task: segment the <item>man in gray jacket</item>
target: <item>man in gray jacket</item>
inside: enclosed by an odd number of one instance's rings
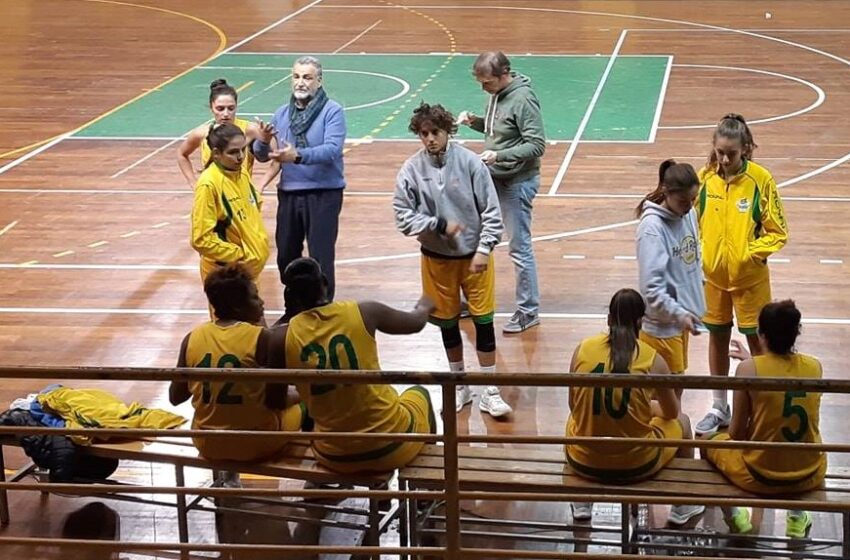
[[[457,129],[453,116],[440,105],[430,105],[423,103],[414,112],[409,129],[419,137],[424,147],[406,161],[398,173],[393,203],[397,228],[407,236],[417,236],[421,246],[421,269],[423,292],[435,302],[436,307],[429,320],[440,327],[451,372],[462,372],[464,368],[462,340],[458,323],[461,307],[461,292],[466,296],[476,332],[476,348],[481,372],[495,373],[495,335],[493,321],[495,309],[495,275],[492,251],[501,239],[502,221],[498,198],[489,171],[474,152],[448,141]],[[498,386],[485,387],[478,408],[496,417],[507,415],[513,410],[502,398]],[[469,386],[458,386],[456,394],[458,412],[473,399]]]
[[[507,231],[510,237],[509,250],[511,258],[515,265],[517,310],[503,327],[504,333],[518,333],[539,324],[539,291],[536,262],[532,245],[532,204],[540,185],[540,161],[546,146],[540,105],[527,77],[512,71],[507,57],[501,52],[485,52],[478,57],[473,66],[473,72],[482,89],[490,95],[485,116],[478,117],[466,111],[459,114],[459,122],[485,134],[485,150],[479,155],[488,167],[496,187]]]

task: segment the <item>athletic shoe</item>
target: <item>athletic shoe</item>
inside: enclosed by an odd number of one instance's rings
[[[242,486],[239,472],[229,471],[216,471],[216,475],[214,483],[214,487],[229,488],[241,488]]]
[[[751,522],[750,513],[748,509],[740,507],[735,507],[732,516],[724,519],[731,533],[740,534],[746,534],[751,532],[753,528]]]
[[[790,538],[802,539],[808,536],[813,523],[813,519],[808,511],[803,511],[798,514],[788,511],[786,515],[786,536]]]
[[[527,314],[521,311],[517,310],[503,327],[503,333],[513,334],[522,332],[540,323],[539,315],[535,314]]]
[[[728,427],[731,419],[731,412],[728,403],[723,410],[719,409],[713,406],[704,417],[704,418],[697,423],[694,429],[696,434],[701,435],[708,435],[716,433],[721,428]]]
[[[494,386],[488,386],[485,390],[480,399],[479,406],[480,410],[487,413],[496,418],[512,413],[512,408],[502,399],[499,388]]]
[[[571,502],[570,504],[573,520],[574,521],[587,521],[592,519],[593,502]]]
[[[706,509],[704,505],[676,505],[671,508],[668,518],[668,522],[674,525],[682,525],[694,518],[702,514]]]
[[[473,398],[472,392],[469,386],[463,385],[457,385],[456,388],[456,410],[459,414],[464,406],[472,402]]]

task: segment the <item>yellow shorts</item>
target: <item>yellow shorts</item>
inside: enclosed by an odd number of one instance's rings
[[[394,442],[390,441],[386,446],[364,454],[369,457],[348,457],[343,461],[335,460],[315,452],[317,460],[322,464],[333,470],[344,473],[365,472],[388,472],[402,467],[415,458],[424,446],[424,442]],[[428,433],[435,434],[437,429],[435,414],[428,391],[423,386],[413,386],[402,393],[399,397],[399,404],[410,413],[412,422],[409,433]]]
[[[642,330],[639,335],[641,340],[653,348],[664,359],[672,373],[677,374],[683,373],[687,370],[688,364],[688,353],[689,333],[684,331],[677,335],[667,338],[659,338],[649,334]]]
[[[281,438],[268,438],[261,436],[231,436],[226,437],[204,438],[193,438],[193,442],[202,457],[213,460],[258,461],[276,456],[282,452],[290,440],[285,440]],[[306,408],[302,403],[298,403],[278,412],[280,431],[300,431],[305,416]],[[233,429],[243,429],[234,427]]]
[[[495,310],[495,275],[494,258],[491,252],[486,271],[474,274],[469,271],[471,258],[459,259],[437,258],[422,254],[421,260],[421,271],[423,292],[435,301],[436,308],[431,317],[431,322],[439,326],[450,326],[456,322],[461,311],[461,290],[467,299],[470,313],[476,323],[492,323]]]
[[[779,494],[804,492],[818,488],[822,485],[827,469],[827,462],[824,460],[817,470],[807,477],[799,481],[769,481],[751,471],[743,459],[744,449],[732,449],[711,448],[703,450],[706,458],[711,463],[728,479],[736,486],[744,490],[758,494]],[[711,440],[731,441],[729,433],[721,432],[714,435]]]
[[[759,313],[764,306],[771,301],[771,287],[768,279],[764,282],[742,290],[729,291],[718,288],[709,282],[705,283],[706,311],[703,322],[710,331],[716,331],[731,330],[733,323],[733,308],[739,331],[743,334],[748,335],[757,333]]]
[[[594,479],[618,483],[635,482],[649,478],[664,468],[677,454],[679,448],[673,447],[653,447],[659,452],[652,460],[644,465],[627,469],[613,469],[605,467],[596,467],[577,463],[570,458],[569,445],[565,449],[569,464],[577,474]],[[676,419],[666,419],[658,417],[653,417],[650,423],[656,439],[682,439],[684,435],[683,425]],[[591,461],[599,465],[610,465],[610,458],[603,454],[598,461]]]

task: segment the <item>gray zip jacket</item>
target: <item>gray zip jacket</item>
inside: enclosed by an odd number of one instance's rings
[[[475,253],[489,254],[501,240],[503,225],[496,190],[487,168],[476,154],[465,147],[449,142],[446,151],[438,157],[432,156],[422,148],[404,163],[397,177],[393,204],[396,226],[406,236],[416,236],[421,244],[423,252],[450,258],[470,257]],[[463,224],[466,228],[451,240],[444,235],[447,221]]]
[[[647,311],[641,327],[649,334],[663,339],[678,335],[682,330],[682,322],[688,312],[701,319],[705,312],[702,262],[696,214],[694,208],[682,218],[660,205],[646,200],[636,235],[640,291],[647,303]]]

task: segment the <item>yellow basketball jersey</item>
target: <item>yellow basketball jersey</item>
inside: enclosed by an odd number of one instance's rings
[[[266,383],[230,381],[189,382],[194,410],[193,429],[233,429],[274,431],[281,430],[280,414],[265,405]],[[242,322],[224,326],[209,322],[196,328],[191,332],[186,349],[186,367],[233,368],[257,368],[255,353],[262,327]],[[237,443],[228,438],[197,438],[194,442],[203,455],[212,458],[228,456],[235,445],[251,447],[251,451],[244,449],[243,457],[258,455],[253,447],[281,447],[282,440],[245,441],[243,437]]]
[[[201,144],[201,162],[203,167],[206,167],[212,158],[212,153],[206,138],[206,135]],[[242,166],[250,178],[252,174],[254,162],[254,157],[249,144],[247,147],[245,157]],[[244,132],[242,133],[246,133],[249,121],[237,118],[232,122]]]
[[[339,301],[300,313],[291,319],[287,331],[285,345],[287,368],[350,370],[379,370],[380,366],[375,338],[366,330],[357,301]],[[296,383],[299,394],[307,404],[308,414],[314,419],[316,432],[396,433],[413,431],[412,415],[399,404],[399,395],[391,385],[352,385]],[[400,446],[394,442],[352,439],[348,440],[314,440],[314,450],[333,461],[361,461],[379,458]]]
[[[752,400],[752,416],[749,441],[820,443],[819,421],[820,393],[801,391],[769,392],[768,391],[750,392]],[[758,450],[743,450],[743,458],[748,468],[755,478],[765,482],[775,481],[791,483],[808,477],[826,463],[826,455],[818,451]],[[797,353],[785,356],[768,353],[753,358],[757,377],[769,377],[819,379],[823,376],[821,365],[813,356]]]
[[[249,269],[253,277],[257,278],[264,268],[269,256],[269,240],[261,212],[262,199],[243,168],[239,174],[226,172],[216,164],[212,164],[200,175],[195,189],[191,223],[192,245],[208,263],[207,269],[214,268],[215,263],[243,262]]]
[[[632,388],[570,387],[570,413],[566,432],[568,437],[592,436],[597,437],[657,437],[650,424],[652,414],[650,405],[652,393],[649,389]],[[603,444],[594,446],[567,445],[567,451],[570,461],[593,469],[623,470],[636,469],[650,464],[657,460],[660,448],[617,444]],[[576,373],[611,374],[610,350],[606,333],[584,339],[581,343],[577,354]],[[656,351],[639,339],[630,369],[631,374],[648,374],[655,359]]]

